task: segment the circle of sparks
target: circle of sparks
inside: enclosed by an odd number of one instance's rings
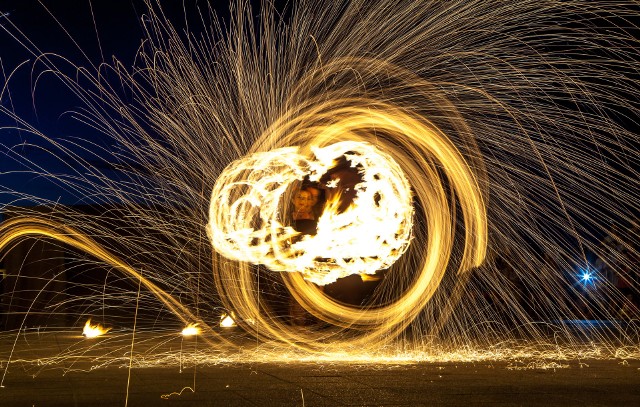
[[[214,259],[214,277],[226,306],[240,316],[238,323],[250,331],[259,325],[261,335],[312,349],[324,349],[327,335],[345,347],[366,347],[381,343],[400,334],[421,312],[432,297],[450,264],[455,232],[455,214],[459,209],[464,227],[464,247],[457,266],[459,273],[480,265],[486,256],[487,226],[485,202],[476,173],[443,131],[426,118],[385,102],[362,99],[334,99],[310,108],[288,112],[259,138],[246,158],[229,166],[220,176],[212,193],[209,230],[214,248],[221,257]],[[390,167],[398,166],[397,172],[407,175],[413,194],[413,203],[425,212],[416,220],[426,232],[411,245],[409,263],[414,274],[406,276],[407,264],[386,271],[385,280],[408,279],[403,294],[388,302],[371,306],[353,306],[336,300],[310,281],[322,284],[358,270],[329,270],[312,259],[317,253],[297,257],[292,253],[301,248],[311,250],[313,239],[301,240],[302,246],[286,246],[285,242],[298,232],[281,224],[283,198],[293,182],[307,177],[318,179],[333,163],[334,159],[348,151],[357,151],[350,159],[360,162],[379,154]],[[266,264],[271,270],[301,271],[301,273],[281,273],[284,283],[293,298],[308,312],[336,329],[335,336],[326,332],[300,331],[282,321],[282,317],[265,305],[261,298],[255,269],[250,262]],[[412,200],[403,180],[389,183],[392,177],[385,175],[383,185],[396,193],[402,190],[401,207]],[[399,211],[403,217],[395,226],[409,226],[410,205]],[[400,255],[406,248],[411,232],[401,228],[402,232]],[[339,254],[340,259],[358,257],[356,251],[353,255]],[[230,258],[244,261],[230,263],[222,258]],[[253,227],[257,222],[265,226],[259,229]],[[356,335],[344,335],[345,328]],[[256,241],[272,244],[247,244]],[[387,170],[371,172],[387,174]],[[329,264],[338,265],[336,258]],[[316,160],[305,159],[314,155]]]
[[[559,276],[594,255],[603,264],[598,273],[635,269],[637,230],[638,196],[628,193],[638,189],[637,95],[638,29],[636,1],[592,2],[582,0],[489,2],[463,0],[408,6],[408,2],[296,2],[290,22],[278,19],[271,2],[259,18],[241,1],[227,31],[208,28],[203,38],[175,28],[154,1],[142,21],[148,35],[130,72],[121,61],[87,68],[42,52],[9,21],[0,28],[28,49],[44,72],[53,72],[84,104],[75,117],[115,140],[114,167],[94,165],[76,147],[95,152],[96,142],[89,137],[82,143],[41,133],[5,103],[0,105],[0,115],[17,124],[2,129],[19,135],[20,145],[3,141],[3,153],[38,176],[61,182],[77,202],[124,202],[125,215],[110,209],[99,217],[60,206],[55,197],[32,196],[27,185],[0,190],[14,202],[51,206],[46,216],[37,206],[0,224],[0,252],[29,237],[50,239],[89,255],[97,265],[108,265],[146,290],[185,325],[199,324],[212,350],[230,342],[212,328],[237,325],[265,342],[255,349],[261,354],[271,339],[313,350],[335,352],[382,350],[393,355],[411,345],[431,352],[433,342],[474,354],[472,340],[485,347],[480,357],[522,354],[510,341],[516,332],[542,346],[531,354],[538,356],[549,346],[547,321],[583,319],[600,314],[622,332],[629,332],[611,305],[620,303],[619,289],[602,278],[595,297]],[[204,228],[210,184],[231,161],[300,145],[294,159],[314,157],[313,147],[321,150],[342,142],[367,143],[391,158],[410,182],[414,203],[413,238],[379,282],[379,293],[370,304],[351,306],[335,301],[301,273],[267,273],[283,279],[286,289],[307,311],[332,327],[301,332],[283,322],[283,314],[265,306],[263,267],[213,254],[214,287],[201,288],[201,272],[211,266]],[[68,173],[50,173],[24,149],[35,136]],[[571,354],[580,356],[583,331],[563,325],[554,330],[554,348],[566,359],[565,347],[555,339],[567,336]],[[487,243],[487,210],[492,230],[491,250],[496,255],[474,273],[463,273],[483,261]],[[102,301],[82,300],[86,314],[95,306],[105,310],[121,297],[102,295]],[[588,347],[599,357],[601,348],[628,351],[603,336]],[[209,300],[214,312],[226,307],[223,319],[203,317],[202,296]],[[10,93],[17,68],[7,76],[1,96]],[[621,343],[630,342],[637,350],[637,337],[625,334]],[[123,169],[120,181],[111,180],[111,169]],[[387,346],[404,331],[400,347]],[[139,302],[142,308],[156,308],[156,303]],[[283,193],[282,213],[286,213],[287,192]],[[630,256],[616,255],[622,244]],[[139,301],[123,301],[118,310],[129,306]],[[264,176],[281,169],[266,167]],[[120,288],[103,286],[111,293]],[[597,236],[607,236],[600,246]]]
[[[273,271],[301,272],[305,280],[324,285],[353,274],[374,274],[379,270],[388,268],[405,252],[411,240],[413,215],[411,188],[401,169],[393,159],[367,142],[344,141],[321,148],[312,148],[315,161],[299,155],[297,147],[282,148],[267,152],[253,154],[230,165],[217,180],[211,200],[209,229],[214,248],[226,257],[256,264],[263,264]],[[318,222],[316,235],[303,235],[300,240],[293,240],[301,234],[286,224],[286,216],[282,211],[292,184],[306,177],[317,182],[340,156],[345,156],[353,168],[358,168],[363,181],[353,186],[356,194],[351,205],[344,211],[338,211],[339,199],[328,202]],[[338,189],[337,181],[327,186]]]

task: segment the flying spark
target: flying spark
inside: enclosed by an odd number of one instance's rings
[[[175,323],[203,331],[197,336],[213,350],[224,349],[242,359],[246,343],[220,330],[235,323],[250,342],[274,351],[250,356],[272,360],[295,353],[317,359],[363,360],[374,353],[376,360],[429,359],[436,350],[445,359],[515,358],[524,355],[580,355],[585,332],[598,345],[587,354],[613,349],[637,355],[637,334],[617,318],[626,291],[638,297],[638,200],[639,180],[638,34],[636,1],[607,2],[535,0],[493,2],[460,0],[441,2],[320,2],[300,0],[282,21],[267,1],[257,19],[247,3],[239,1],[228,24],[211,23],[201,34],[179,33],[154,1],[141,21],[147,35],[131,68],[119,63],[69,67],[67,59],[41,52],[16,26],[0,27],[37,57],[38,78],[53,72],[81,105],[72,117],[112,142],[105,152],[95,140],[47,136],[3,103],[0,111],[25,137],[67,170],[52,172],[15,145],[3,145],[2,153],[32,174],[65,188],[76,202],[97,203],[92,214],[20,191],[0,189],[12,204],[25,203],[25,208],[2,207],[12,214],[0,225],[0,249],[5,253],[34,237],[70,252],[50,255],[78,273],[69,273],[69,298],[9,311],[10,317],[38,312],[100,314],[113,326],[135,327],[134,332],[161,328],[163,320],[175,339]],[[326,199],[317,217],[317,233],[302,233],[292,226],[293,197],[307,183],[321,187]],[[572,271],[592,257],[602,259],[602,268],[578,276]],[[596,318],[611,322],[603,332],[569,322]],[[345,162],[356,180],[330,176],[340,161]],[[53,271],[41,295],[55,293],[54,283],[65,274]],[[598,275],[598,290],[583,290],[575,279],[591,280]],[[97,154],[113,158],[108,169],[91,164]],[[8,75],[0,99],[7,100],[16,75]],[[29,274],[11,270],[6,274],[30,281],[42,280]],[[29,291],[18,289],[2,295],[13,300]]]

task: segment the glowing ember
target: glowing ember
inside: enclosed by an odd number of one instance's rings
[[[638,132],[627,125],[638,119],[637,23],[624,17],[637,14],[637,1],[499,2],[424,2],[424,7],[407,8],[408,2],[352,2],[335,13],[328,2],[301,1],[289,23],[278,19],[270,4],[260,16],[243,5],[226,33],[207,32],[198,50],[153,6],[145,18],[148,35],[130,72],[116,65],[74,66],[72,60],[53,58],[33,65],[55,74],[83,103],[72,116],[110,139],[104,145],[115,146],[112,157],[88,135],[81,143],[43,134],[7,104],[0,104],[0,116],[15,124],[0,130],[27,134],[2,143],[3,153],[23,170],[66,189],[76,202],[116,203],[98,217],[29,193],[34,186],[0,187],[0,194],[9,202],[28,205],[0,222],[0,254],[27,239],[44,239],[71,248],[69,265],[93,262],[99,269],[110,268],[139,287],[138,292],[95,279],[69,279],[69,301],[119,317],[135,303],[141,317],[150,317],[149,309],[166,309],[189,334],[197,322],[213,352],[235,346],[239,360],[274,357],[291,360],[291,348],[340,360],[378,352],[391,355],[413,349],[447,356],[456,360],[488,357],[518,360],[531,356],[549,360],[548,349],[564,361],[569,353],[583,359],[584,331],[567,322],[601,316],[616,327],[605,327],[631,343],[614,357],[629,359],[638,354],[636,328],[619,318],[637,318],[627,308],[637,293],[637,237],[638,175],[633,158],[638,156]],[[314,235],[294,230],[293,194],[311,185],[324,208],[313,207]],[[230,312],[212,325],[237,326],[246,332],[224,335],[198,318],[202,297]],[[15,270],[20,279],[53,279],[40,290],[43,300],[64,276],[52,262],[50,273],[34,276],[26,270]],[[204,189],[213,182],[207,231],[215,252],[202,247]],[[64,166],[37,162],[24,146],[33,145]],[[568,279],[563,275],[592,257],[602,262]],[[114,69],[124,93],[103,80],[102,68]],[[244,341],[232,343],[244,334],[256,338],[255,354],[246,357]],[[309,317],[309,328],[291,323],[298,304]],[[618,286],[627,270],[633,298],[624,299]],[[115,166],[94,166],[84,152],[95,153]],[[540,349],[504,343],[515,337],[540,344]],[[18,41],[40,62],[40,50],[30,41]],[[18,285],[2,295],[10,300],[32,285]],[[603,345],[593,346],[594,354],[615,348],[603,334]],[[317,286],[349,275],[354,278],[326,289]],[[131,367],[136,336],[121,335],[129,346]],[[354,179],[333,177],[344,163]],[[103,293],[89,304],[73,294]],[[86,323],[86,337],[102,335],[103,330]],[[25,38],[13,25],[4,25],[14,39]],[[34,298],[32,312],[59,312],[60,306],[37,309]],[[13,85],[7,75],[4,96]],[[574,354],[560,348],[565,339]],[[580,19],[567,18],[578,8]]]
[[[181,332],[182,335],[186,337],[195,336],[200,334],[202,329],[198,327],[198,323],[194,323],[186,326]]]
[[[226,328],[230,328],[236,326],[236,324],[233,318],[229,315],[223,314],[221,317],[220,327]]]
[[[93,325],[91,324],[91,320],[89,319],[86,323],[83,330],[83,335],[87,338],[93,338],[101,336],[105,334],[112,329],[110,328],[105,328],[103,327],[99,324]]]
[[[370,282],[379,281],[381,278],[382,277],[377,275],[361,274],[360,276],[363,282]]]

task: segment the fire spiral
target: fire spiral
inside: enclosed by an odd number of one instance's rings
[[[348,141],[312,149],[317,160],[309,160],[298,154],[298,148],[281,148],[270,152],[256,153],[229,166],[219,178],[212,194],[209,229],[214,247],[227,257],[264,265],[275,271],[300,271],[306,280],[323,285],[352,274],[374,274],[378,270],[388,268],[405,252],[411,238],[413,209],[410,185],[398,165],[388,156],[367,143]],[[290,226],[285,226],[282,211],[284,197],[292,184],[304,177],[318,181],[337,158],[345,154],[352,166],[360,168],[362,181],[355,186],[356,196],[351,206],[344,212],[338,212],[339,199],[329,202],[318,221],[317,234],[304,236],[301,240],[289,244],[299,233]]]
[[[310,313],[333,326],[360,332],[357,336],[337,335],[331,340],[344,341],[351,346],[378,346],[384,338],[393,338],[415,319],[431,298],[447,270],[451,268],[450,259],[456,233],[456,212],[462,217],[464,246],[460,259],[455,266],[461,272],[479,266],[485,257],[487,241],[487,226],[485,202],[476,167],[471,166],[443,131],[425,117],[385,102],[362,99],[335,99],[302,111],[288,112],[258,139],[249,155],[231,164],[219,177],[213,189],[210,210],[209,234],[216,252],[222,256],[214,263],[214,275],[228,307],[236,311],[245,320],[267,328],[261,334],[292,343],[303,343],[313,349],[322,345],[307,333],[301,334],[282,322],[261,303],[254,269],[248,263],[266,265],[272,272],[297,271],[301,273],[283,273],[283,279],[292,296]],[[328,203],[318,223],[318,235],[304,237],[296,243],[288,244],[299,233],[284,223],[291,186],[306,177],[318,181],[340,156],[345,156],[353,167],[358,167],[363,182],[358,184],[356,198],[347,211],[341,213]],[[351,274],[372,274],[386,267],[389,281],[406,278],[409,282],[403,294],[391,301],[371,307],[360,307],[342,303],[325,294],[322,289],[308,281],[322,285]],[[411,259],[399,266],[392,266],[405,252]],[[415,236],[412,230],[414,221],[421,225],[422,234]],[[421,207],[421,217],[413,219],[415,206]],[[241,261],[231,263],[221,258]]]

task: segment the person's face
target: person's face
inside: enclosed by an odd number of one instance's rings
[[[315,206],[317,203],[319,199],[320,190],[316,188],[307,188],[307,190],[310,194],[312,202],[312,206]]]
[[[305,190],[300,190],[302,191],[298,191],[294,197],[293,202],[294,208],[296,212],[310,212],[313,205],[313,200],[310,192]]]

